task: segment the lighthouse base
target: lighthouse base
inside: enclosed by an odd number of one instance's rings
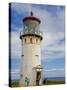
[[[29,84],[25,83],[23,83],[20,79],[19,83],[19,87],[23,87],[32,86],[36,86],[36,83],[30,82]]]
[[[23,87],[24,86],[22,81],[20,79],[19,83],[19,87]]]

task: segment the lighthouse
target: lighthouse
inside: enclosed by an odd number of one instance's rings
[[[30,12],[30,15],[26,17],[23,18],[23,26],[24,24],[23,32],[21,32],[20,36],[22,48],[21,49],[21,59],[20,72],[20,76],[19,85],[22,86],[33,86],[42,84],[42,72],[41,57],[41,44],[42,38],[43,40],[42,34],[39,29],[40,24],[41,22],[39,18],[35,17],[36,16],[32,13],[34,12]]]

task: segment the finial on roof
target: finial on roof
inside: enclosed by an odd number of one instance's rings
[[[33,12],[32,11],[30,12],[31,16],[33,16]]]

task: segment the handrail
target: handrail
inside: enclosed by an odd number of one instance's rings
[[[34,34],[42,36],[42,32],[33,32],[35,33],[29,32],[20,32],[20,36],[26,34]]]

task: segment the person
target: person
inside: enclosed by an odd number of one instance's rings
[[[29,80],[26,76],[25,81],[25,86],[29,86]]]
[[[29,79],[27,77],[27,86],[29,86]]]

